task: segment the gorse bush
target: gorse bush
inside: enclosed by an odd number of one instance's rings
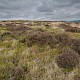
[[[57,55],[56,61],[58,66],[62,68],[72,68],[76,67],[79,63],[79,55],[74,51],[70,49],[63,49],[62,53],[58,56]]]

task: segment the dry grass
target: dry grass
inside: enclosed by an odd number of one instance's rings
[[[76,34],[72,32],[65,32],[61,30],[60,29],[60,28],[53,29],[49,28],[51,26],[50,23],[42,22],[44,23],[38,22],[39,23],[35,23],[31,22],[33,23],[26,26],[25,27],[20,25],[21,26],[12,26],[11,28],[11,25],[4,28],[5,27],[0,27],[0,80],[77,80],[79,79],[80,69],[80,63],[75,67],[71,70],[71,68],[67,69],[68,68],[61,68],[57,65],[56,61],[56,57],[62,53],[64,47],[65,48],[73,50],[75,50],[70,53],[72,54],[67,54],[70,56],[71,55],[75,57],[77,56],[74,56],[74,51],[78,52],[79,54],[80,45],[79,41],[80,33],[76,33]],[[65,57],[66,59],[69,63],[69,59],[66,58],[66,55]],[[68,51],[64,51],[64,53],[68,53]],[[31,46],[27,45],[30,44]],[[44,28],[42,27],[43,25],[44,27]],[[39,25],[39,29],[38,27]],[[78,34],[78,38],[77,36]]]

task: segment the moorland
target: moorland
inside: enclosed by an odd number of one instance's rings
[[[13,21],[0,21],[0,80],[80,80],[80,23],[74,22],[70,22],[46,21],[25,21],[15,20]]]

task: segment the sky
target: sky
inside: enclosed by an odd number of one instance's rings
[[[18,19],[31,20],[52,20],[56,21],[65,20],[65,21],[67,20],[71,21],[69,20],[80,20],[80,0],[0,0],[0,20],[9,20],[16,19],[20,20]]]

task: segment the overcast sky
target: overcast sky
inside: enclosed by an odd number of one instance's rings
[[[20,19],[35,20],[79,20],[80,18],[80,0],[0,0],[0,19]]]

